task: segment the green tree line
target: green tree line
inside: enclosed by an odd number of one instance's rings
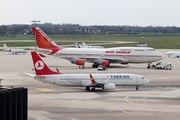
[[[77,24],[59,24],[46,23],[42,24],[36,24],[36,26],[41,28],[46,34],[51,35],[89,35],[98,34],[102,35],[107,34],[129,34],[148,33],[165,34],[172,33],[180,33],[180,27],[172,26],[162,27],[164,26],[149,26],[145,27],[137,26],[99,26],[96,25],[92,26],[84,26]],[[0,36],[2,37],[6,35],[6,36],[13,37],[13,35],[18,34],[33,34],[31,28],[32,27],[34,27],[34,24],[28,25],[19,24],[15,25],[4,25],[0,26]]]

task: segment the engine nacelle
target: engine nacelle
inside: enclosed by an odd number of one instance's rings
[[[113,83],[107,83],[109,84],[104,84],[104,90],[114,90],[116,87],[117,86]]]
[[[73,64],[80,65],[84,65],[85,63],[86,62],[82,59],[78,59],[70,62]]]
[[[106,60],[103,60],[101,63],[101,65],[103,65],[107,67],[110,65],[110,62]]]

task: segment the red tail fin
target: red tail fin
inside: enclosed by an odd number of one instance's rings
[[[40,28],[36,27],[36,30],[35,27],[32,27],[32,31],[33,31],[35,37],[35,29],[36,31],[36,41],[39,48],[49,49],[58,48],[59,48],[57,44],[43,32]]]
[[[34,66],[36,73],[36,75],[45,75],[58,74],[62,74],[60,72],[56,72],[49,69],[49,68],[45,63],[39,56],[35,51],[32,51],[31,53],[33,61]]]

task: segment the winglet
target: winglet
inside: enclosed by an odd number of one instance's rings
[[[90,76],[91,81],[92,83],[96,83],[96,82],[92,76],[93,75],[89,74]]]
[[[83,41],[82,44],[83,46],[87,46]]]
[[[57,72],[59,72],[59,70],[60,69],[56,68]]]
[[[77,48],[81,48],[79,44],[77,43],[75,43],[75,45]]]
[[[49,68],[45,63],[35,51],[32,51],[31,53],[34,66],[36,74],[37,75],[45,75],[58,74],[62,74],[60,72],[56,72],[49,69]]]

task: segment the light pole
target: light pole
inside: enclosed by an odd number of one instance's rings
[[[36,51],[36,44],[37,46],[36,40],[36,22],[40,22],[41,21],[33,20],[35,21],[31,21],[31,22],[35,23],[35,53]]]

